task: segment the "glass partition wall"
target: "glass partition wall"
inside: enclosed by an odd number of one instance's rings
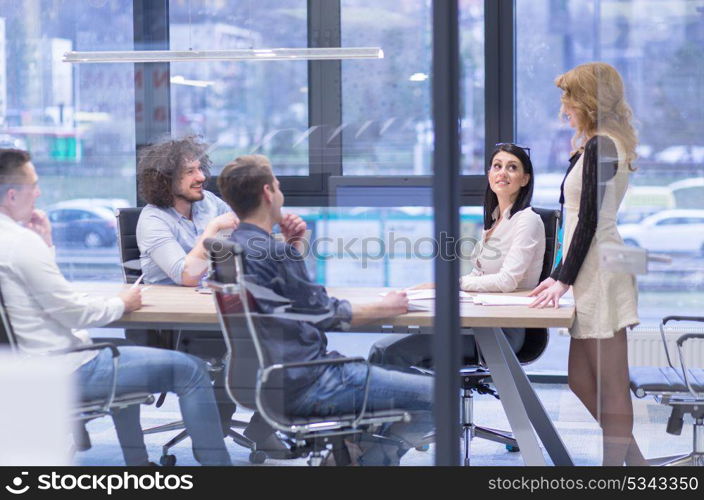
[[[268,155],[286,196],[286,209],[305,219],[312,243],[305,260],[312,282],[337,290],[353,287],[369,289],[368,301],[380,300],[378,289],[400,289],[436,280],[438,206],[433,196],[434,175],[446,165],[433,164],[437,142],[433,98],[433,1],[407,0],[392,2],[307,0],[231,2],[211,0],[158,1],[148,15],[143,1],[0,0],[0,146],[29,149],[41,179],[42,195],[37,204],[49,212],[60,267],[70,280],[122,281],[113,213],[116,208],[139,205],[136,187],[136,149],[165,136],[200,135],[209,144],[215,177],[226,163],[246,153]],[[494,143],[513,142],[529,147],[535,174],[534,207],[559,209],[560,188],[572,149],[570,128],[559,118],[560,94],[554,77],[579,64],[599,60],[612,64],[622,75],[639,138],[634,174],[616,219],[626,244],[672,257],[672,263],[651,263],[648,275],[637,276],[639,326],[630,332],[627,346],[631,366],[664,363],[657,333],[660,318],[671,313],[698,315],[704,288],[704,169],[704,144],[701,139],[704,20],[701,1],[685,0],[459,0],[458,5],[459,164],[460,234],[467,243],[459,248],[460,275],[473,271],[469,257],[482,233],[485,171]],[[185,62],[165,64],[154,74],[138,64],[71,65],[60,60],[68,50],[130,50],[155,40],[160,47],[178,50],[336,46],[380,46],[384,59],[355,61]],[[551,329],[548,347],[526,370],[542,381],[539,392],[576,464],[600,464],[600,428],[565,385],[570,343],[566,329]],[[688,448],[688,426],[676,441],[642,440],[664,432],[663,409],[644,399],[635,402],[635,436],[647,457]],[[349,333],[329,333],[330,347],[348,355],[366,356],[392,330],[408,334],[406,327],[368,328]],[[500,444],[475,440],[476,464],[522,465],[521,455],[507,453]],[[407,453],[401,464],[430,465],[453,460],[434,445]],[[499,401],[477,397],[477,418],[508,429]],[[704,357],[695,353],[690,361],[701,366]],[[149,445],[163,445],[161,436]]]
[[[659,334],[659,322],[667,315],[700,316],[704,290],[704,210],[701,194],[704,184],[702,128],[703,80],[704,14],[701,1],[617,0],[516,0],[516,140],[531,147],[538,174],[534,199],[541,206],[557,207],[562,182],[575,146],[570,144],[574,131],[559,115],[561,90],[554,83],[555,77],[590,60],[610,63],[624,79],[626,100],[632,107],[638,142],[628,189],[615,217],[618,230],[626,245],[669,257],[671,262],[649,262],[647,274],[637,276],[639,326],[628,333],[627,350],[630,366],[662,366],[668,364]],[[644,455],[649,458],[691,451],[691,426],[685,424],[682,437],[666,436],[662,416],[670,410],[648,398],[634,401],[634,435]],[[601,453],[600,430],[583,405],[565,401],[562,407],[565,423],[564,435],[594,436],[585,442],[580,452]],[[542,370],[563,372],[568,369],[569,338],[566,331],[553,330],[549,351],[536,365]],[[669,324],[668,341],[675,364],[674,339],[684,332],[702,331],[701,324]],[[695,367],[704,366],[700,340],[687,344],[686,362]],[[599,386],[599,403],[609,404],[606,386]],[[607,80],[598,82],[599,93],[610,92]],[[608,367],[608,355],[601,356],[602,369]],[[599,109],[600,119],[605,119],[609,109]]]

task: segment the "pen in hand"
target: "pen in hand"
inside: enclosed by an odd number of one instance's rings
[[[132,288],[136,288],[142,281],[144,277],[144,274],[141,274],[139,277],[131,287]]]

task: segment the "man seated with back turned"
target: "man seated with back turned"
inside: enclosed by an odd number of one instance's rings
[[[111,299],[92,298],[76,292],[71,284],[65,280],[55,262],[50,223],[45,214],[34,207],[35,201],[40,194],[37,175],[28,153],[20,150],[0,149],[0,283],[6,307],[21,353],[28,355],[44,355],[92,344],[85,328],[102,326],[117,320],[125,313],[139,309],[142,305],[140,287],[129,288]],[[178,394],[183,419],[190,435],[196,459],[203,465],[231,465],[230,458],[225,446],[212,387],[204,362],[185,353],[137,346],[121,346],[115,394],[172,391]],[[73,368],[82,399],[105,399],[111,388],[113,362],[110,350],[65,353],[66,362]],[[148,465],[148,458],[140,422],[140,405],[134,405],[112,413],[126,465]]]
[[[259,154],[239,157],[224,168],[217,181],[222,197],[233,209],[240,219],[239,227],[232,233],[231,240],[241,245],[244,250],[246,274],[255,282],[292,301],[294,306],[310,309],[330,310],[335,314],[318,324],[300,321],[287,321],[282,327],[283,333],[261,339],[273,363],[289,363],[339,357],[340,353],[327,351],[327,340],[324,330],[343,329],[407,312],[408,300],[405,293],[391,292],[378,302],[364,305],[352,305],[347,301],[329,297],[324,287],[311,281],[302,256],[305,222],[293,214],[282,215],[284,196],[267,158]],[[400,456],[432,429],[432,377],[388,369],[372,364],[367,408],[371,411],[402,409],[412,413],[412,421],[408,423],[395,423],[381,431],[388,437],[402,439],[406,444],[400,448],[364,441],[357,444],[360,465],[398,465]],[[290,370],[283,376],[286,389],[284,404],[287,413],[298,416],[325,416],[330,414],[360,412],[363,399],[367,367],[361,363],[348,363],[300,370]],[[271,233],[277,223],[286,242],[276,240]]]
[[[211,192],[205,190],[205,185],[210,175],[211,162],[207,154],[208,145],[194,137],[186,138],[169,140],[146,147],[140,151],[138,167],[138,184],[141,197],[147,204],[141,211],[137,226],[136,237],[140,252],[140,263],[145,283],[176,285],[194,287],[199,285],[207,268],[207,258],[203,244],[204,239],[217,236],[220,231],[232,231],[239,221],[228,205]],[[181,330],[179,347],[189,353],[203,358],[218,360],[224,355],[226,348],[220,332]],[[287,448],[276,437],[273,430],[256,412],[244,432],[245,436],[255,441],[258,450],[265,451],[269,457],[283,459],[292,457]],[[227,425],[236,408],[225,392],[221,372],[215,378],[215,390],[223,425]]]

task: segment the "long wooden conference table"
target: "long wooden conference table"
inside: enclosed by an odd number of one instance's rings
[[[541,328],[570,327],[574,319],[574,307],[532,309],[525,306],[483,306],[460,302],[461,328],[471,330],[490,370],[502,404],[526,465],[547,465],[539,441],[555,465],[573,465],[571,458],[501,329],[507,327]],[[143,292],[144,308],[128,314],[108,326],[113,327],[164,330],[220,330],[212,295],[200,293],[193,288],[154,285]],[[412,332],[432,333],[433,311],[410,313],[377,321],[374,325],[364,327],[364,331],[388,331],[401,332],[413,326]],[[379,294],[387,290],[379,288],[328,288],[329,295],[359,303],[369,303],[379,299]],[[84,292],[99,295],[111,295],[119,291],[119,285],[96,285],[81,286]],[[528,292],[517,292],[509,295],[526,295]]]

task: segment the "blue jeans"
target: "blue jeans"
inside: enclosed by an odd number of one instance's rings
[[[231,460],[226,448],[221,425],[210,379],[203,361],[193,356],[176,351],[136,346],[119,346],[120,352],[116,394],[139,392],[159,393],[167,391],[177,393],[184,423],[191,439],[194,456],[203,465],[231,465]],[[125,461],[127,465],[144,465],[149,462],[140,422],[140,405],[135,405],[113,413],[113,419]],[[112,359],[109,350],[102,350],[94,359],[80,367],[76,373],[83,400],[102,398],[109,393],[113,368]]]
[[[421,438],[433,429],[432,405],[433,377],[389,369],[375,365],[370,365],[370,386],[366,410],[375,411],[396,409],[409,411],[412,420],[408,423],[397,422],[383,427],[381,434],[387,437],[403,441],[404,445],[400,448],[373,443],[369,446],[362,446],[363,453],[359,460],[360,465],[397,465],[402,454],[419,442]],[[328,367],[316,381],[308,388],[289,406],[291,413],[298,416],[329,416],[342,413],[358,413],[362,407],[367,369],[365,365],[360,363],[348,363]]]

